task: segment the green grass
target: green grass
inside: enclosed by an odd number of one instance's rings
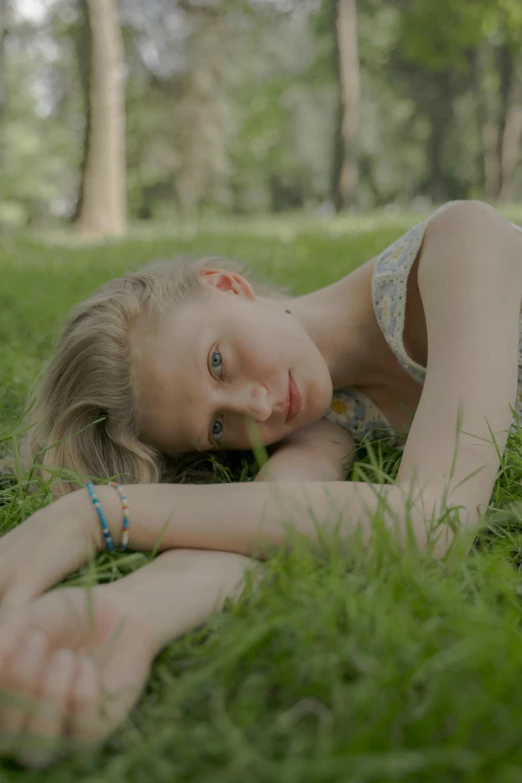
[[[73,756],[49,772],[27,773],[8,763],[0,766],[0,783],[17,781],[125,783],[188,781],[203,783],[293,783],[477,782],[518,783],[522,778],[522,701],[519,688],[522,670],[521,583],[518,570],[522,548],[518,507],[507,507],[522,496],[522,438],[513,435],[491,501],[496,509],[480,542],[467,557],[436,564],[413,552],[403,556],[383,533],[376,535],[371,547],[363,552],[355,542],[346,555],[333,548],[327,558],[314,558],[301,548],[272,560],[265,583],[236,606],[213,618],[205,630],[172,644],[158,659],[147,692],[127,724],[105,748],[86,757]],[[102,281],[154,258],[180,253],[233,255],[248,260],[255,269],[300,292],[331,282],[381,250],[416,220],[414,215],[398,215],[316,222],[296,218],[181,226],[177,229],[137,230],[129,241],[80,247],[64,236],[49,238],[5,237],[0,240],[1,431],[6,449],[28,388],[50,350],[66,311]],[[0,530],[6,531],[42,502],[13,486],[0,493]],[[399,455],[387,451],[367,452],[358,453],[370,475],[395,472]],[[119,561],[120,574],[137,566],[144,558],[132,555]],[[99,578],[107,579],[106,558],[99,561]]]

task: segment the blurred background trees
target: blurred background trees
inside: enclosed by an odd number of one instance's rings
[[[304,209],[326,214],[336,209],[369,209],[390,204],[423,206],[453,198],[479,197],[495,201],[516,201],[522,197],[520,154],[522,134],[522,0],[281,0],[146,0],[66,0],[0,0],[0,221],[5,225],[51,225],[55,222],[75,220],[84,230],[117,234],[124,231],[127,205],[130,220],[176,220],[186,215],[275,212]]]

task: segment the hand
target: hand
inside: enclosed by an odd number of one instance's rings
[[[152,627],[133,608],[128,595],[105,587],[96,587],[90,591],[82,588],[64,588],[55,590],[37,599],[0,626],[0,750],[28,766],[40,767],[51,763],[60,751],[68,747],[84,749],[97,745],[124,719],[142,691],[154,656],[158,651],[157,636]]]
[[[87,561],[96,552],[96,515],[85,490],[79,490],[64,497],[35,513],[16,528],[9,532],[0,539],[0,618],[24,605],[29,601],[44,592]]]

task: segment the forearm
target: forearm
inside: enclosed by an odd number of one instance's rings
[[[334,464],[332,460],[327,460],[315,457],[311,454],[303,454],[293,455],[290,460],[286,454],[275,453],[261,468],[256,476],[256,481],[297,482],[324,481],[344,480],[348,472],[340,462]]]
[[[362,544],[367,544],[372,535],[376,511],[402,545],[411,533],[418,545],[424,549],[428,542],[426,518],[435,510],[436,520],[444,509],[441,490],[412,499],[410,492],[397,484],[384,486],[351,482],[317,482],[293,483],[263,482],[210,485],[133,485],[125,487],[130,505],[130,548],[135,550],[204,549],[263,556],[292,542],[292,530],[307,538],[313,546],[331,531],[335,531],[341,543],[358,527]],[[86,488],[72,493],[41,509],[0,540],[0,611],[7,614],[47,589],[84,563],[88,557],[105,548],[100,525]],[[100,486],[97,490],[116,546],[121,539],[122,513],[120,499],[112,487]],[[443,556],[451,541],[451,531],[446,524],[434,554]],[[465,524],[475,523],[477,513],[465,508],[462,520]]]
[[[400,523],[399,536],[406,536],[406,516],[411,516],[416,538],[422,547],[426,542],[425,518],[432,511],[426,498],[418,498],[413,503],[410,493],[397,485],[382,486],[364,483],[331,481],[295,483],[262,482],[209,485],[132,485],[125,487],[131,511],[131,548],[139,550],[183,548],[220,550],[249,555],[263,555],[287,543],[289,526],[315,543],[324,531],[339,529],[342,536],[348,535],[356,528],[361,526],[364,543],[368,543],[372,532],[372,520],[377,511],[382,511],[389,526]],[[119,540],[121,528],[121,510],[116,492],[108,487],[99,487],[98,491],[115,543]],[[103,540],[94,514],[90,513],[90,522],[97,549],[103,549]],[[89,503],[87,496],[81,502]]]
[[[259,471],[256,480],[265,481],[325,481],[345,480],[355,457],[355,442],[350,432],[323,419],[304,428],[280,443]]]
[[[247,573],[257,563],[253,560],[233,553],[186,550],[176,550],[163,553],[148,565],[121,580],[103,586],[101,590],[129,603],[133,612],[137,614],[152,627],[155,643],[155,653],[163,648],[169,641],[202,626],[212,613],[221,609],[227,599],[239,597]]]

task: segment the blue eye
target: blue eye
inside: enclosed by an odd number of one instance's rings
[[[223,432],[224,427],[222,417],[216,418],[212,424],[211,430],[212,440],[218,442],[221,440]]]
[[[212,353],[210,362],[212,370],[220,370],[223,365],[223,361],[220,353],[216,348]]]

